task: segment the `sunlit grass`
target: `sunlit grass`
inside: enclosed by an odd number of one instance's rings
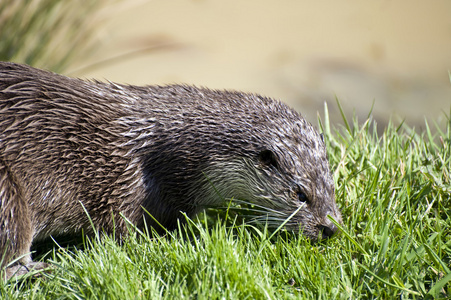
[[[344,119],[344,125],[337,128],[330,126],[326,107],[325,116],[319,124],[326,137],[330,162],[333,166],[337,201],[342,210],[344,231],[341,235],[323,243],[313,245],[302,236],[271,233],[249,225],[236,224],[231,220],[208,218],[203,215],[167,235],[150,238],[148,234],[136,232],[121,244],[108,237],[91,239],[82,251],[65,248],[55,249],[49,260],[55,264],[55,270],[42,278],[28,281],[0,283],[1,297],[20,299],[274,299],[407,299],[444,298],[451,297],[451,152],[451,122],[448,114],[446,124],[441,126],[425,123],[425,130],[419,133],[406,125],[396,126],[390,124],[378,136],[375,123],[370,119],[362,124]]]

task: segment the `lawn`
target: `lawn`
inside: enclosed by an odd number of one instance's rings
[[[218,213],[211,211],[181,225],[179,229],[164,236],[150,238],[148,234],[131,229],[132,235],[120,245],[110,237],[101,236],[85,242],[82,251],[74,247],[50,247],[45,259],[55,265],[54,271],[37,279],[12,280],[7,283],[0,283],[1,299],[255,299],[405,299],[444,298],[451,297],[451,115],[444,115],[445,121],[438,124],[425,122],[424,129],[420,131],[403,124],[396,126],[389,123],[379,136],[374,120],[370,118],[364,122],[343,120],[343,126],[330,126],[326,106],[325,115],[319,122],[319,128],[325,135],[336,186],[336,198],[343,215],[342,233],[328,241],[312,244],[302,236],[282,231],[269,232],[262,228],[240,223],[223,211]]]

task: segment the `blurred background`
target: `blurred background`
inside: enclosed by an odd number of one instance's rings
[[[323,116],[326,101],[333,122],[340,123],[341,119],[335,97],[339,100],[348,117],[356,114],[361,122],[366,119],[374,103],[372,114],[380,128],[390,120],[398,123],[404,119],[409,126],[424,127],[424,117],[431,121],[442,121],[451,109],[451,0],[424,1],[420,0],[376,1],[348,0],[344,1],[268,0],[225,1],[213,0],[158,0],[140,1],[94,0],[72,1],[37,0],[0,0],[0,58],[29,64],[57,71],[70,76],[99,79],[139,85],[148,84],[186,83],[220,89],[231,89],[257,93],[282,100],[299,111],[316,126],[318,112]]]

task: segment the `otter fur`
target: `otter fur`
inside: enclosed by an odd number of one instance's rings
[[[338,229],[326,216],[330,215],[341,223],[341,216],[334,199],[334,185],[322,136],[298,113],[279,101],[253,94],[228,91],[219,91],[185,85],[153,86],[135,86],[74,79],[16,63],[0,62],[0,256],[8,278],[16,273],[26,273],[31,267],[42,268],[45,264],[33,262],[29,253],[31,244],[54,235],[92,234],[94,230],[101,230],[121,236],[128,232],[124,217],[140,228],[147,224],[159,228],[153,217],[168,230],[174,229],[183,212],[192,217],[203,208],[222,205],[225,199],[236,199],[255,204],[261,209],[262,220],[267,219],[270,227],[277,227],[292,214],[296,212],[286,224],[286,229],[299,230],[313,241],[332,236]],[[95,228],[91,226],[89,215]]]

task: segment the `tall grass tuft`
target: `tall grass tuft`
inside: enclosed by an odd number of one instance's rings
[[[0,60],[24,63],[37,67],[48,69],[57,72],[61,72],[71,63],[81,58],[91,50],[92,44],[92,29],[97,21],[96,14],[106,0],[63,1],[57,0],[1,0],[0,5]]]
[[[340,273],[354,286],[351,290],[354,297],[362,295],[366,297],[386,299],[393,298],[422,298],[451,296],[451,198],[451,124],[450,115],[445,115],[446,121],[445,128],[435,125],[433,134],[428,122],[425,122],[425,130],[419,133],[405,124],[395,127],[391,122],[385,129],[382,136],[378,136],[375,122],[370,118],[360,127],[355,119],[351,125],[345,118],[345,126],[331,131],[326,114],[326,121],[322,127],[326,132],[330,159],[335,166],[336,196],[341,205],[346,227],[349,232],[343,239],[345,250]]]

